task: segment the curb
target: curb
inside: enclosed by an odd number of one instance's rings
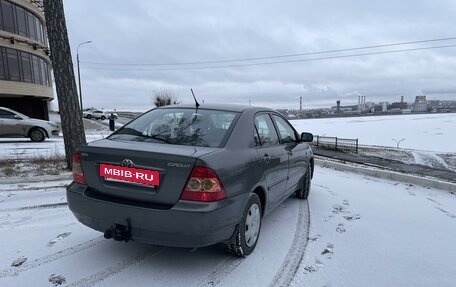
[[[72,180],[72,175],[71,173],[67,173],[65,174],[55,175],[37,176],[32,178],[14,177],[9,178],[5,179],[0,179],[0,184],[12,184],[27,183],[46,182],[51,181],[68,180]]]
[[[370,167],[362,166],[354,166],[332,161],[315,158],[315,163],[321,166],[327,166],[343,170],[375,177],[408,183],[422,186],[427,187],[449,191],[453,193],[456,192],[456,184],[439,180],[438,179],[415,176],[416,175],[405,174],[394,171],[378,169]]]

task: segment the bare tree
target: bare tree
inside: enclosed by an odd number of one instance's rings
[[[77,146],[86,143],[86,141],[81,113],[81,109],[79,105],[73,66],[69,42],[66,25],[63,4],[63,0],[43,0],[44,11],[51,55],[51,59],[52,63],[58,100],[63,135],[64,141],[67,166],[70,170],[72,167],[72,156]]]
[[[174,95],[173,91],[166,89],[161,89],[159,90],[154,90],[153,93],[154,93],[153,104],[157,107],[179,104],[179,102]]]

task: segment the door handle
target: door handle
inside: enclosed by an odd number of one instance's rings
[[[265,153],[264,156],[263,156],[266,162],[269,162],[271,157],[269,154]]]

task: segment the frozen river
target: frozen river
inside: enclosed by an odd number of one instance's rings
[[[456,153],[456,113],[449,114],[426,114],[364,117],[336,118],[313,119],[293,120],[291,122],[299,132],[307,131],[316,135],[337,137],[344,138],[359,138],[359,145],[371,145],[396,147],[396,141],[404,139],[400,144],[401,148],[440,152],[449,152]]]

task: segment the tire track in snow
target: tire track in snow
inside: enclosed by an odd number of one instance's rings
[[[153,245],[145,250],[143,249],[133,255],[114,265],[108,267],[96,273],[84,278],[70,284],[66,285],[66,287],[88,287],[93,286],[104,280],[121,272],[135,265],[141,264],[143,261],[152,256],[154,256],[160,253],[166,249],[166,247],[158,246]]]
[[[16,186],[11,188],[11,187],[6,189],[2,189],[1,192],[16,192],[19,190],[22,192],[31,191],[35,192],[36,191],[47,191],[57,189],[66,188],[68,185],[68,183],[64,183],[64,184],[57,185],[41,186],[35,187],[37,186],[28,186],[20,184],[19,184]]]
[[[39,205],[29,206],[14,208],[0,209],[0,212],[22,211],[26,210],[41,209],[50,209],[63,207],[67,206],[67,202],[60,202],[62,203],[43,204]]]
[[[236,258],[232,255],[230,255],[220,264],[203,280],[199,282],[196,286],[199,287],[204,287],[215,286],[217,285],[232,272],[243,262],[243,258]]]
[[[303,258],[304,252],[308,242],[309,226],[309,220],[310,216],[309,211],[308,202],[307,199],[305,204],[299,204],[298,219],[293,240],[285,259],[269,286],[273,287],[280,286],[288,286],[295,274]],[[240,258],[235,258],[229,256],[209,274],[206,278],[196,285],[198,287],[203,287],[216,286],[242,263],[244,259]]]
[[[299,204],[298,220],[293,240],[288,252],[281,266],[277,272],[275,276],[269,285],[270,287],[283,286],[288,286],[294,277],[303,258],[306,247],[308,243],[309,228],[310,222],[310,217],[308,200],[306,200],[306,204]]]
[[[18,267],[11,267],[0,271],[0,278],[11,276],[15,276],[22,272],[30,270],[39,267],[44,264],[47,264],[67,256],[69,256],[80,252],[95,246],[100,243],[105,241],[103,237],[101,236],[85,242],[68,248],[55,253],[51,254],[45,256],[24,264]]]

